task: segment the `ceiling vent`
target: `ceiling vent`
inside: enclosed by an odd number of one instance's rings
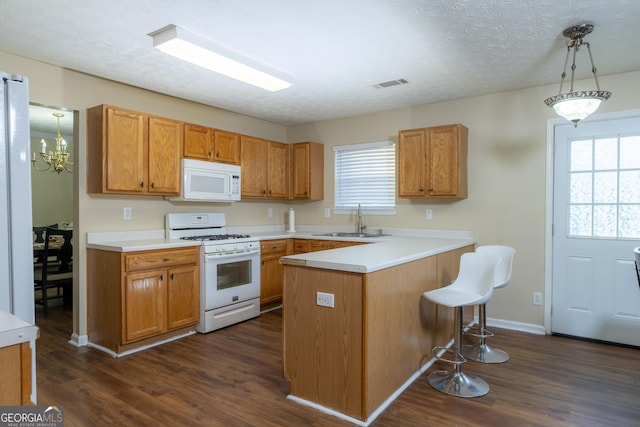
[[[403,84],[407,84],[409,82],[405,79],[396,79],[398,80],[394,80],[383,82],[373,85],[374,88],[379,88],[377,89],[390,87]]]

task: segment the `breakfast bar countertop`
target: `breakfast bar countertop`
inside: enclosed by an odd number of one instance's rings
[[[281,264],[294,265],[333,270],[361,273],[369,273],[412,261],[468,246],[476,243],[473,238],[416,237],[388,236],[380,239],[378,243],[340,248],[329,250],[286,256],[280,259]]]

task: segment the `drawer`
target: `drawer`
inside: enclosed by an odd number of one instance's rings
[[[261,255],[280,253],[286,254],[287,250],[287,239],[283,239],[279,240],[269,240],[261,241],[260,245],[261,247]]]
[[[333,241],[321,240],[315,240],[313,239],[309,241],[309,251],[312,252],[325,250],[329,249],[333,249],[332,248]]]
[[[293,250],[295,254],[309,252],[309,241],[306,239],[294,239],[293,244]]]
[[[131,253],[125,255],[125,269],[127,272],[154,268],[188,264],[197,264],[199,257],[199,248],[190,248],[188,249],[177,249],[154,251],[144,251]]]

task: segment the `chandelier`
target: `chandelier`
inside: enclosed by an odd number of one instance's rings
[[[558,95],[547,98],[544,102],[548,106],[553,108],[558,115],[573,122],[575,128],[579,121],[584,119],[597,110],[600,104],[605,101],[611,96],[611,92],[605,91],[601,91],[600,89],[589,43],[582,40],[585,36],[593,31],[593,25],[587,24],[582,24],[568,28],[563,31],[563,35],[567,38],[567,52]],[[581,46],[585,45],[587,49],[591,65],[591,69],[596,85],[596,90],[580,91],[574,91],[574,77],[576,66],[576,56]],[[571,84],[569,92],[562,93],[562,89],[566,73],[569,57],[573,50],[573,56],[571,68]]]
[[[39,154],[44,164],[43,168],[38,167],[35,151],[32,155],[31,161],[34,168],[39,171],[51,170],[59,174],[64,170],[71,173],[73,171],[69,167],[74,164],[69,161],[69,153],[67,153],[67,143],[61,135],[60,128],[60,118],[65,116],[64,114],[58,113],[51,114],[56,117],[58,121],[57,128],[57,136],[55,139],[56,146],[54,151],[47,151],[47,144],[43,137],[41,141],[41,150]]]

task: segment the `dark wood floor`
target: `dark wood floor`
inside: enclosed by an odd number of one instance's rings
[[[199,334],[119,359],[87,347],[75,348],[67,343],[71,333],[71,311],[60,307],[52,307],[48,318],[42,317],[42,307],[36,307],[36,323],[42,329],[37,345],[38,405],[64,405],[65,426],[352,426],[355,425],[286,399],[288,384],[282,377],[281,332],[282,317],[279,310],[265,314],[256,319],[205,335]],[[463,366],[464,371],[482,376],[492,386],[489,395],[473,399],[459,399],[442,394],[429,387],[424,373],[385,411],[371,425],[375,427],[390,426],[640,426],[640,350],[550,336],[539,336],[504,330],[496,330],[490,344],[508,351],[512,358],[505,364],[487,365],[471,362]]]

